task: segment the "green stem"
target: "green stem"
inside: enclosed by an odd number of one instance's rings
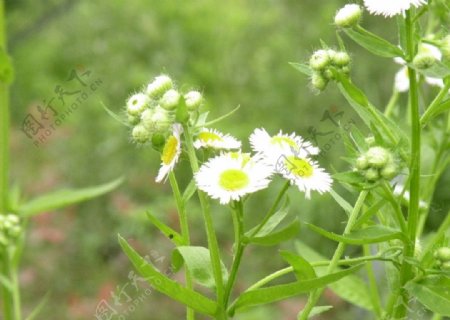
[[[369,192],[365,190],[360,193],[355,205],[350,215],[346,226],[344,230],[343,235],[347,234],[351,231],[356,220],[358,216],[360,210],[364,203],[366,197]],[[300,316],[299,320],[304,320],[308,319],[310,313],[316,304],[325,288],[321,288],[316,290],[311,293],[307,303]],[[327,273],[331,273],[337,266],[339,261],[345,250],[346,244],[341,241],[338,245],[336,250],[327,269]]]
[[[181,234],[183,239],[183,244],[189,247],[190,243],[190,237],[188,221],[185,206],[175,175],[172,170],[169,174],[169,179],[175,200],[177,206],[177,210],[179,215],[180,221]],[[191,290],[193,287],[192,277],[187,267],[186,266],[185,270],[186,287]],[[186,320],[195,320],[195,313],[193,309],[187,307],[186,312]]]
[[[384,112],[384,115],[389,118],[391,115],[398,100],[399,94],[399,92],[394,88],[393,94],[392,95],[388,103]]]
[[[220,259],[219,247],[216,236],[213,222],[210,210],[210,205],[205,193],[198,189],[197,192],[202,210],[205,226],[212,267],[216,286],[216,298],[219,303],[223,302],[224,293],[224,289]],[[190,129],[187,125],[183,125],[186,146],[191,168],[194,175],[199,169],[198,160],[193,145],[193,141]],[[217,315],[218,319],[227,319],[224,308],[220,308]]]
[[[405,246],[404,256],[411,259],[414,255],[415,245],[419,212],[420,182],[420,162],[421,140],[421,128],[419,112],[418,93],[418,87],[416,75],[416,71],[408,66],[408,75],[410,83],[409,98],[409,103],[411,114],[411,152],[410,175],[410,196],[408,218],[407,222],[408,236],[411,244]],[[407,282],[413,277],[413,272],[412,267],[405,258],[400,271],[400,294],[403,301],[395,307],[394,314],[394,318],[405,318],[407,312],[408,294],[404,287]],[[415,56],[417,46],[414,39],[414,26],[411,19],[411,10],[406,11],[406,22],[405,27],[408,62]]]
[[[293,267],[291,266],[279,270],[269,275],[258,281],[248,288],[246,291],[250,291],[259,288],[272,281],[280,277],[288,274],[294,271]],[[393,259],[385,258],[381,255],[376,255],[372,256],[367,256],[349,259],[342,259],[337,262],[337,265],[343,265],[347,266],[364,262],[371,261],[391,261]],[[318,267],[329,266],[331,262],[329,259],[324,261],[318,261],[310,263],[312,267]]]
[[[231,269],[229,278],[225,289],[223,306],[226,310],[228,304],[233,286],[234,286],[241,261],[245,246],[242,240],[244,234],[243,217],[243,205],[241,201],[236,202],[236,208],[233,212],[233,219],[235,231],[235,242],[236,252],[234,256],[233,263]]]
[[[402,232],[407,232],[407,227],[406,222],[399,204],[393,196],[393,192],[392,189],[388,183],[383,183],[382,186],[385,191],[389,201],[394,211],[395,217],[400,228]]]
[[[367,275],[369,282],[369,290],[374,311],[379,319],[382,315],[382,311],[381,304],[377,283],[373,269],[373,265],[371,261],[366,264],[366,267]],[[369,256],[370,252],[370,246],[368,245],[363,245],[364,255]]]
[[[273,215],[276,211],[281,200],[286,192],[289,188],[290,184],[290,181],[286,181],[279,193],[275,201],[272,206],[269,210],[266,215],[261,222],[252,233],[250,236],[250,238],[254,237],[265,225]]]

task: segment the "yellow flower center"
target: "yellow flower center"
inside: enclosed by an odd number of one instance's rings
[[[218,135],[214,133],[208,132],[204,131],[206,132],[202,132],[198,135],[198,139],[199,139],[205,142],[214,141],[222,141],[222,138]]]
[[[163,164],[167,165],[171,163],[175,157],[177,153],[178,145],[178,140],[175,136],[171,135],[167,140],[164,146],[163,151],[161,157]]]
[[[288,170],[292,173],[300,177],[305,178],[311,177],[314,169],[310,162],[304,159],[295,157],[296,156],[290,156],[285,158],[285,165]]]
[[[228,191],[234,191],[239,190],[245,187],[249,184],[249,179],[248,175],[244,172],[240,170],[236,169],[229,169],[224,171],[220,174],[219,181],[219,185],[223,188]]]
[[[294,149],[298,149],[298,147],[296,143],[293,139],[287,137],[281,136],[275,136],[271,138],[271,143],[281,145],[286,144],[289,146],[293,147]]]

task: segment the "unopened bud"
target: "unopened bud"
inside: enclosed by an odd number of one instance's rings
[[[309,61],[309,66],[310,64],[311,69],[318,71],[325,69],[329,64],[330,62],[330,58],[327,52],[327,50],[319,50],[315,52],[314,52]]]
[[[145,94],[141,93],[138,93],[133,95],[128,99],[127,104],[127,111],[128,115],[134,116],[138,116],[148,107],[149,99]]]
[[[438,249],[437,249],[434,254],[435,258],[443,262],[445,262],[450,261],[450,247],[442,247]]]
[[[137,124],[132,130],[132,138],[135,142],[140,143],[145,143],[149,141],[151,137],[151,133],[141,124]]]
[[[160,101],[160,106],[165,109],[171,111],[169,110],[174,110],[177,106],[179,102],[180,99],[180,95],[177,90],[171,89],[166,92],[165,92]]]
[[[365,141],[368,146],[371,146],[375,144],[375,138],[372,136],[368,136],[370,137],[365,138]]]
[[[356,159],[356,160],[355,164],[357,169],[362,170],[366,169],[368,167],[369,163],[366,156],[364,155],[361,156]]]
[[[373,168],[370,168],[366,170],[365,174],[365,178],[369,181],[377,181],[375,180],[379,179],[379,175],[378,170]]]
[[[436,59],[432,54],[428,53],[420,53],[416,55],[413,60],[413,65],[418,69],[427,69],[434,65],[436,63]]]
[[[334,23],[339,27],[343,28],[347,28],[355,26],[359,23],[362,13],[361,7],[359,5],[355,4],[347,4],[337,12],[334,19]]]
[[[390,155],[389,151],[382,147],[372,147],[367,151],[366,156],[368,161],[370,165],[377,168],[381,168],[385,166],[391,159],[391,155]]]
[[[190,91],[184,95],[184,97],[187,109],[190,111],[194,111],[198,109],[203,101],[203,98],[201,93],[197,91]]]
[[[441,46],[440,48],[443,56],[444,60],[450,61],[450,35],[448,35],[442,39]]]
[[[328,83],[328,80],[321,74],[316,72],[312,74],[311,83],[314,88],[320,91],[323,91],[326,87]]]
[[[172,118],[168,112],[164,109],[158,106],[153,109],[149,109],[143,112],[141,116],[141,121],[144,126],[151,134],[156,133],[163,133],[167,132],[170,128],[172,124]]]
[[[152,82],[147,86],[146,93],[149,97],[153,99],[157,99],[161,97],[164,93],[172,88],[173,84],[173,83],[170,77],[166,75],[160,75],[155,78],[153,82]]]
[[[333,58],[333,62],[336,66],[343,67],[348,66],[351,60],[349,54],[344,51],[339,51],[338,53],[337,51]]]

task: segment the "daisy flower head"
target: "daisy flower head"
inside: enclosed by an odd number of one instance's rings
[[[296,185],[300,191],[305,193],[306,198],[309,199],[310,197],[311,190],[317,191],[322,194],[331,190],[332,180],[330,176],[324,169],[320,168],[317,162],[309,158],[306,152],[303,151],[299,153],[287,153],[282,155],[278,160],[275,166],[275,172],[280,174],[291,182],[291,184]]]
[[[413,6],[417,8],[425,4],[426,4],[426,0],[364,0],[364,5],[368,11],[372,14],[377,15],[382,15],[386,17],[391,17],[395,15],[402,14],[407,10],[408,10]]]
[[[204,148],[223,149],[227,150],[232,149],[237,149],[241,148],[241,142],[235,138],[228,134],[224,134],[215,129],[211,129],[203,128],[201,132],[197,136],[193,146],[197,149]]]
[[[239,152],[232,152],[219,155],[211,159],[204,163],[195,175],[195,180],[198,188],[208,194],[211,198],[220,200],[220,204],[227,204],[233,200],[238,201],[244,196],[266,188],[270,182],[270,178],[273,169],[258,158],[251,158],[249,154],[243,154]]]
[[[256,128],[250,137],[250,142],[252,149],[256,152],[261,154],[273,164],[277,161],[280,156],[286,153],[296,153],[303,152],[312,155],[316,155],[319,153],[319,149],[310,143],[294,133],[289,134],[285,134],[281,131],[277,134],[273,136],[270,136],[265,129]]]
[[[155,180],[158,183],[166,179],[170,171],[172,171],[178,160],[181,153],[181,141],[180,137],[183,130],[181,125],[176,122],[173,126],[173,130],[172,135],[168,137],[165,143],[163,150],[161,154],[161,167]]]

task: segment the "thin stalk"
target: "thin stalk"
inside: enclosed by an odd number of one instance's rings
[[[379,319],[382,315],[382,311],[380,297],[376,278],[373,269],[373,265],[371,261],[366,264],[366,269],[367,275],[369,282],[369,290],[374,311]],[[366,244],[367,245],[363,245],[364,255],[370,255],[370,246]]]
[[[259,288],[272,281],[280,277],[288,274],[294,271],[293,267],[291,266],[279,270],[269,275],[258,281],[248,288],[246,291],[250,291]],[[385,258],[381,255],[376,255],[372,256],[367,256],[349,259],[342,259],[337,262],[337,265],[343,265],[347,266],[364,262],[371,261],[393,261],[389,258]],[[331,262],[329,259],[324,261],[318,261],[310,263],[312,267],[320,267],[329,266]]]
[[[399,92],[394,88],[393,94],[392,95],[388,103],[384,112],[384,115],[389,118],[391,115],[398,100],[399,96]]]
[[[207,238],[214,278],[216,286],[216,298],[219,303],[223,302],[224,292],[224,287],[220,259],[219,249],[212,218],[210,210],[210,204],[205,194],[200,189],[197,192],[202,210],[203,217],[207,236]],[[198,160],[193,145],[193,141],[190,129],[187,125],[183,125],[186,146],[191,168],[194,175],[199,169]],[[218,319],[228,319],[223,308],[217,313]]]
[[[412,258],[414,253],[419,213],[420,181],[420,166],[421,134],[421,128],[419,112],[418,93],[418,87],[416,75],[416,71],[408,66],[408,75],[410,84],[409,97],[409,109],[411,113],[411,152],[410,175],[410,196],[408,217],[407,222],[408,236],[410,241],[410,245],[405,245],[404,257]],[[404,303],[398,304],[394,312],[395,318],[406,318],[408,298],[408,294],[404,287],[407,282],[413,277],[413,272],[412,267],[405,258],[400,271],[400,294]],[[411,17],[411,10],[406,11],[406,21],[405,28],[406,34],[407,54],[409,62],[415,56],[417,46],[414,39],[414,26]]]
[[[223,306],[226,310],[228,304],[233,286],[234,286],[241,261],[245,246],[242,240],[244,234],[243,217],[243,205],[241,201],[236,202],[236,207],[233,211],[233,219],[235,231],[235,242],[236,252],[234,256],[233,263],[231,269],[229,278],[225,289]]]
[[[278,206],[281,201],[281,200],[288,189],[290,185],[290,181],[286,181],[279,193],[275,201],[260,224],[257,227],[250,236],[250,238],[255,236],[265,225],[273,215],[275,213]]]
[[[190,238],[188,222],[187,215],[184,202],[181,193],[175,175],[172,170],[169,174],[169,179],[175,200],[180,220],[181,235],[182,235],[184,245],[189,246],[190,244]],[[187,267],[186,266],[185,271],[186,286],[189,290],[193,288],[192,277]],[[186,320],[195,320],[195,313],[193,309],[186,307]]]
[[[9,167],[9,129],[10,125],[9,106],[9,86],[0,80],[0,214],[5,214],[8,209],[8,199],[9,181],[8,177]],[[4,0],[0,0],[0,50],[6,51],[6,40],[5,21]]]
[[[14,309],[15,311],[13,288],[10,289],[5,286],[2,286],[2,290],[3,312],[3,316],[4,320],[15,320]],[[16,287],[12,280],[11,274],[12,274],[10,261],[9,256],[6,249],[1,257],[2,259],[2,268],[1,272],[3,276],[7,279],[11,281],[12,287]]]
[[[350,215],[346,226],[344,230],[343,235],[348,234],[352,229],[357,219],[359,213],[364,203],[366,197],[369,192],[365,190],[360,193],[355,205]],[[311,293],[307,303],[300,316],[299,320],[304,320],[308,319],[310,313],[316,304],[325,288],[321,288],[316,290]],[[327,273],[331,273],[337,266],[339,261],[345,250],[346,244],[341,241],[338,245],[336,250],[327,269]]]

